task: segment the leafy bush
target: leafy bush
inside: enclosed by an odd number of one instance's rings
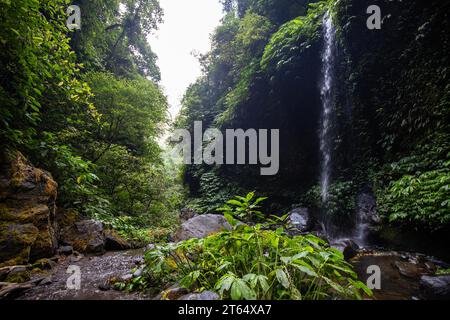
[[[345,261],[342,253],[331,247],[324,241],[312,235],[289,237],[281,227],[276,230],[269,230],[269,224],[245,225],[234,219],[232,215],[248,218],[254,214],[258,205],[264,198],[253,200],[254,194],[250,193],[245,197],[236,197],[237,200],[230,200],[225,208],[225,216],[234,229],[216,234],[203,239],[191,239],[186,241],[157,246],[145,254],[146,266],[143,276],[138,279],[138,285],[144,288],[157,284],[163,286],[169,282],[180,281],[181,286],[191,289],[218,291],[223,299],[244,300],[267,299],[271,300],[282,299],[361,299],[364,294],[370,295],[371,291],[362,283],[358,281],[350,265]]]
[[[391,222],[414,225],[419,228],[436,229],[444,227],[450,223],[450,167],[448,139],[448,135],[435,136],[434,142],[418,146],[415,153],[385,167],[382,171],[378,179],[379,186],[377,192],[378,201],[381,213]]]
[[[262,225],[251,226],[241,225],[234,230],[217,234],[204,239],[193,239],[179,243],[160,246],[146,253],[147,267],[145,273],[144,284],[152,283],[152,279],[181,280],[181,284],[186,287],[217,291],[225,299],[239,300],[270,299],[321,299],[354,298],[361,299],[363,292],[370,294],[369,290],[360,282],[356,280],[356,276],[340,252],[328,246],[323,240],[311,235],[289,238],[281,228],[275,231],[263,230]]]
[[[406,222],[428,227],[433,228],[440,228],[450,223],[450,161],[447,161],[442,169],[419,172],[413,175],[404,175],[399,179],[391,182],[388,188],[380,197],[381,208],[388,216],[390,222]]]

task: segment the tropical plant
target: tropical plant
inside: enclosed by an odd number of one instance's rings
[[[267,199],[267,197],[259,197],[255,199],[255,192],[249,192],[245,197],[239,196],[235,196],[235,199],[228,200],[224,206],[217,209],[217,211],[222,212],[227,219],[234,217],[238,218],[244,221],[250,221],[256,218],[263,219],[264,217],[263,213],[256,209],[260,209],[259,203]]]
[[[236,197],[237,201],[229,201],[230,206],[225,207],[225,216],[234,230],[221,232],[203,239],[191,239],[186,241],[157,246],[145,254],[146,266],[143,276],[138,281],[140,287],[146,288],[156,283],[162,285],[178,280],[183,287],[195,290],[212,290],[218,292],[223,299],[241,300],[270,299],[361,299],[366,294],[371,296],[371,292],[363,283],[359,282],[350,264],[345,261],[342,253],[331,247],[323,240],[312,235],[289,237],[282,227],[271,231],[268,225],[258,224],[251,226],[237,222],[232,216],[247,217],[252,216],[258,203],[265,199],[260,197],[252,201],[255,193],[250,193],[245,197]]]
[[[361,299],[364,294],[371,294],[364,284],[358,281],[351,267],[344,259],[342,253],[328,246],[326,242],[312,235],[288,237],[281,228],[275,231],[263,230],[261,225],[251,226],[239,225],[232,231],[223,232],[204,239],[193,239],[175,244],[158,246],[145,254],[147,266],[142,281],[144,287],[150,285],[155,278],[160,283],[179,280],[181,285],[191,289],[216,291],[225,299],[241,300],[272,299]]]

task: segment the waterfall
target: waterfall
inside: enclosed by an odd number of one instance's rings
[[[333,71],[334,53],[335,31],[332,21],[331,13],[327,12],[323,19],[324,45],[322,56],[322,80],[320,88],[322,107],[322,111],[320,127],[320,142],[321,164],[321,169],[320,182],[322,203],[326,204],[328,200],[330,177],[331,173],[332,153],[332,122],[333,100]]]

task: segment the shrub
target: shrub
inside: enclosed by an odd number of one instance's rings
[[[258,224],[251,226],[237,222],[233,217],[239,208],[239,216],[247,217],[253,213],[256,205],[265,198],[252,201],[254,194],[250,193],[245,197],[240,197],[226,208],[226,217],[234,230],[219,233],[203,239],[191,239],[186,241],[157,246],[145,254],[146,264],[143,276],[139,278],[138,285],[144,288],[156,284],[163,286],[171,282],[179,281],[182,286],[191,289],[216,291],[225,299],[239,300],[316,299],[361,299],[364,294],[371,295],[371,291],[358,280],[349,263],[345,261],[342,253],[331,247],[324,241],[312,235],[289,237],[282,227],[272,231],[269,224]]]

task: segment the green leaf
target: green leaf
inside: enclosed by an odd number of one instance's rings
[[[279,283],[285,288],[289,288],[289,281],[287,276],[284,270],[280,269],[276,269],[276,277]]]

